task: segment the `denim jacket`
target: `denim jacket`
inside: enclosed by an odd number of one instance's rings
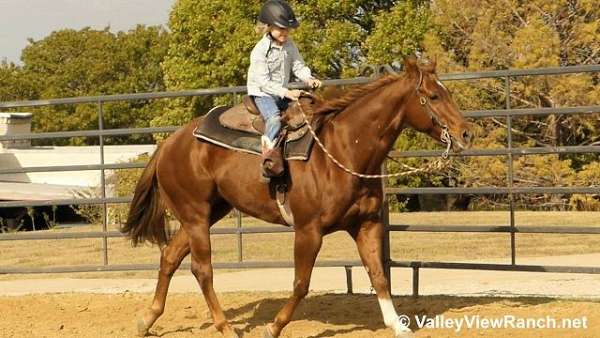
[[[254,96],[265,96],[269,95],[284,98],[287,91],[287,86],[290,81],[291,74],[305,82],[312,78],[311,71],[305,64],[303,59],[297,47],[291,39],[287,41],[281,46],[277,45],[272,39],[269,34],[265,34],[261,40],[256,45],[252,51],[250,59],[250,65],[247,78],[247,90],[249,95]]]

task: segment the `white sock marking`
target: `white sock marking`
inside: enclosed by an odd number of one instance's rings
[[[413,332],[409,328],[401,323],[399,319],[393,303],[391,299],[387,299],[377,298],[383,315],[384,322],[386,326],[393,329],[396,336],[406,333]]]

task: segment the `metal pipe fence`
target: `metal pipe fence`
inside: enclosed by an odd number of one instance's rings
[[[600,145],[547,147],[514,147],[512,122],[515,117],[558,115],[591,114],[600,112],[600,105],[578,107],[514,109],[511,102],[511,84],[513,77],[563,75],[582,73],[596,73],[600,71],[600,64],[553,68],[446,74],[440,76],[442,81],[458,81],[488,79],[503,79],[506,99],[504,109],[467,111],[464,116],[472,118],[499,117],[506,119],[507,147],[499,149],[472,149],[450,156],[486,156],[505,157],[508,170],[507,185],[502,187],[456,188],[396,188],[384,186],[385,199],[382,214],[386,230],[384,238],[384,257],[386,268],[386,275],[391,276],[391,268],[411,268],[413,273],[413,295],[417,296],[419,291],[419,269],[441,269],[519,271],[600,274],[600,267],[582,266],[521,265],[516,263],[516,250],[515,237],[517,233],[542,234],[600,234],[600,226],[571,227],[559,226],[520,226],[515,223],[515,195],[536,193],[551,194],[600,194],[600,187],[587,186],[577,187],[514,187],[514,156],[553,154],[600,153]],[[0,141],[53,139],[79,137],[97,137],[99,142],[100,160],[98,164],[27,167],[15,169],[0,169],[0,174],[84,171],[99,171],[101,179],[101,197],[37,201],[20,201],[0,202],[0,208],[72,205],[101,205],[103,209],[102,231],[57,233],[43,232],[0,234],[0,241],[87,239],[101,239],[103,264],[82,266],[28,267],[0,266],[0,274],[33,273],[61,273],[107,271],[158,270],[158,264],[130,264],[124,265],[110,264],[107,242],[109,238],[119,238],[123,235],[116,231],[109,231],[108,204],[129,203],[132,197],[107,197],[106,186],[106,170],[143,168],[145,163],[105,163],[105,137],[139,134],[172,133],[176,127],[105,129],[103,105],[110,102],[165,99],[230,94],[234,104],[240,102],[240,95],[247,91],[244,86],[171,92],[142,93],[0,103],[0,109],[27,108],[61,105],[96,104],[98,114],[98,130],[19,134],[0,137]],[[397,194],[410,195],[455,194],[484,195],[507,195],[509,202],[510,224],[497,226],[429,225],[390,224],[388,196]],[[441,233],[508,233],[510,237],[511,263],[501,264],[407,261],[397,261],[392,258],[390,232],[414,232]],[[293,267],[293,262],[245,261],[243,251],[243,234],[260,234],[293,233],[292,229],[284,227],[243,227],[241,213],[235,210],[235,228],[212,228],[211,235],[237,235],[237,262],[214,263],[215,269],[284,268]],[[363,265],[358,261],[318,261],[317,267],[345,267],[348,292],[353,292],[351,268]],[[392,158],[436,157],[441,155],[441,150],[390,152]],[[326,80],[323,85],[357,85],[369,82],[371,78],[360,77],[351,79]],[[390,71],[389,67],[373,68],[376,73]],[[293,84],[294,88],[300,88],[301,84]]]

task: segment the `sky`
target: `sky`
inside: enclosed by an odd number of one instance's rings
[[[102,29],[107,26],[111,26],[111,31],[128,30],[139,24],[152,25],[166,25],[170,10],[175,0],[0,0],[0,60],[5,59],[10,62],[20,63],[21,50],[28,44],[27,39],[32,37],[35,41],[42,39],[54,31],[67,28],[74,29],[80,29],[87,26],[97,29]]]

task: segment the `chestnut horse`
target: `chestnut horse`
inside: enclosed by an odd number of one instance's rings
[[[135,243],[149,241],[161,245],[160,269],[154,300],[147,312],[138,322],[138,332],[144,336],[163,312],[170,280],[185,256],[192,254],[191,270],[198,282],[209,308],[216,329],[229,338],[238,336],[225,317],[214,290],[209,228],[235,208],[247,214],[271,223],[286,224],[268,187],[259,181],[261,161],[259,156],[234,151],[195,139],[192,133],[199,120],[194,120],[170,136],[154,154],[138,182],[127,222],[122,230]],[[300,301],[307,295],[312,271],[324,235],[341,230],[347,231],[355,241],[361,258],[376,292],[386,326],[392,328],[396,337],[411,336],[412,330],[400,323],[389,291],[382,260],[382,243],[384,228],[380,213],[383,196],[381,180],[360,178],[343,171],[328,158],[323,150],[315,144],[308,161],[289,161],[290,184],[288,196],[295,223],[294,255],[295,273],[292,295],[270,324],[266,326],[265,337],[278,337],[289,322]],[[470,147],[471,140],[470,129],[449,93],[436,76],[434,61],[422,64],[414,58],[406,58],[404,74],[386,76],[349,92],[338,98],[323,102],[312,110],[315,115],[328,116],[318,135],[325,147],[340,163],[356,172],[367,174],[380,174],[383,161],[404,127],[409,127],[425,133],[440,142],[444,126],[458,149]],[[181,228],[168,242],[165,232],[165,214],[167,208],[181,223]]]

